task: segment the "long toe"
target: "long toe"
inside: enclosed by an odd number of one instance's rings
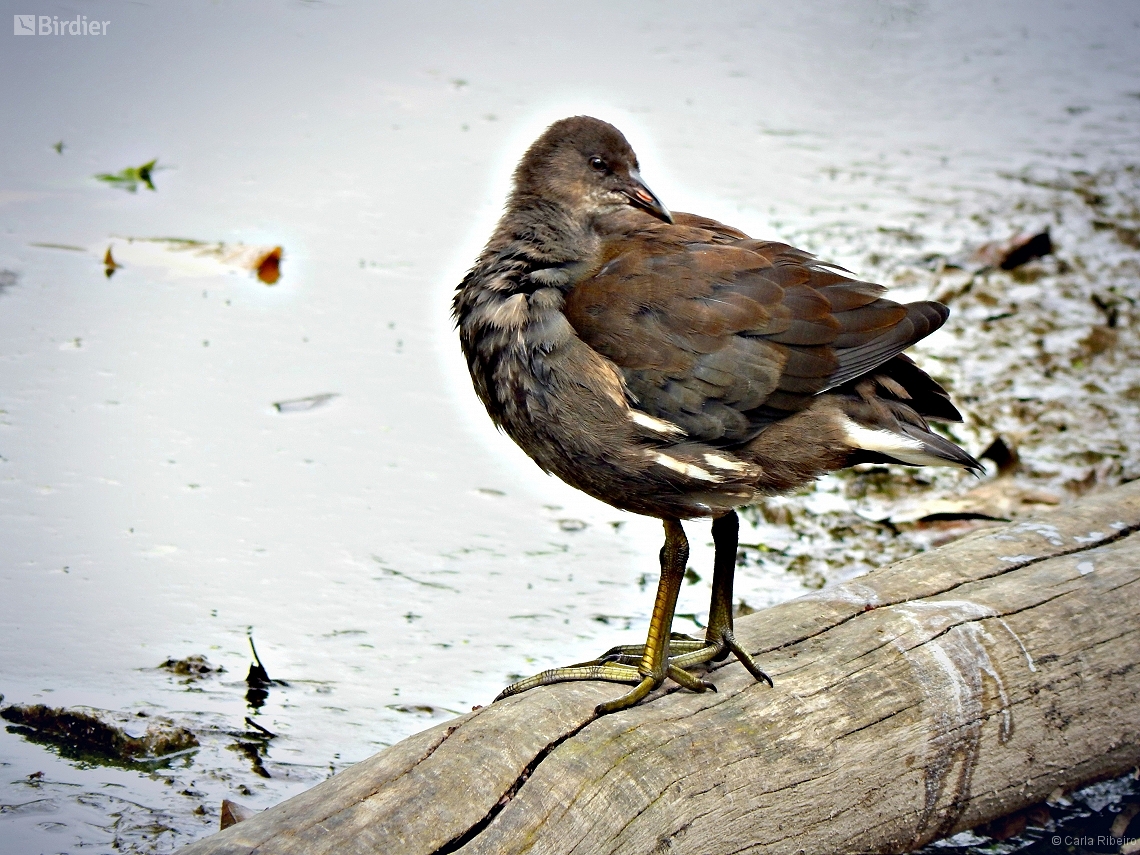
[[[637,684],[643,680],[643,676],[636,667],[619,663],[595,662],[546,670],[538,674],[509,685],[495,698],[495,702],[530,689],[562,682],[593,680],[630,684]]]
[[[758,682],[766,682],[771,687],[775,687],[771,677],[759,667],[750,654],[739,645],[731,631],[727,631],[722,634],[722,641]]]

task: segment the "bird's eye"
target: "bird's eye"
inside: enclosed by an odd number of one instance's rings
[[[607,165],[603,159],[597,156],[592,156],[589,160],[589,165],[595,170],[601,172],[608,171]]]

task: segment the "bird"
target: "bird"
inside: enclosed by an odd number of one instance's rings
[[[641,177],[637,155],[617,127],[591,116],[575,116],[555,122],[528,148],[517,167],[505,209],[488,242],[455,291],[451,310],[474,387],[490,417],[541,469],[613,507],[662,520],[666,539],[660,553],[660,577],[645,644],[616,647],[594,660],[542,672],[506,687],[496,700],[541,686],[573,680],[601,680],[633,687],[595,708],[598,716],[632,707],[669,679],[696,693],[716,688],[693,670],[733,656],[759,681],[773,682],[733,635],[732,592],[740,523],[735,509],[797,488],[830,471],[866,462],[953,466],[978,473],[981,464],[960,447],[930,429],[929,421],[962,421],[947,392],[902,351],[942,326],[950,310],[934,301],[900,304],[884,297],[886,289],[782,242],[758,240],[708,217],[670,211]],[[711,518],[714,549],[712,594],[705,636],[694,638],[670,632],[673,614],[688,559],[688,542],[681,520]]]

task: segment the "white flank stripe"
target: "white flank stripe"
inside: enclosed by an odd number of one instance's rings
[[[853,447],[871,451],[886,453],[902,451],[921,451],[923,447],[919,441],[885,430],[868,428],[860,425],[844,415],[842,425],[848,443]]]
[[[926,452],[925,447],[921,441],[885,430],[869,428],[858,424],[846,416],[842,416],[842,426],[848,444],[855,448],[882,453],[908,464],[952,466],[957,465],[953,462]]]
[[[716,454],[710,453],[706,453],[702,456],[706,462],[713,467],[728,471],[739,472],[747,471],[750,467],[747,463],[737,460],[732,460]]]
[[[629,417],[634,423],[643,427],[661,434],[671,436],[680,435],[684,435],[685,431],[673,423],[653,417],[639,410],[631,409]]]
[[[704,481],[719,482],[721,478],[693,464],[687,463],[659,452],[649,452],[656,463],[686,476]]]

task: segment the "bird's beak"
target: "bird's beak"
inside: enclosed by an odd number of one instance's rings
[[[674,222],[672,215],[655,194],[645,184],[636,170],[631,170],[629,174],[629,182],[622,192],[631,200],[632,204],[646,211],[670,224]]]

